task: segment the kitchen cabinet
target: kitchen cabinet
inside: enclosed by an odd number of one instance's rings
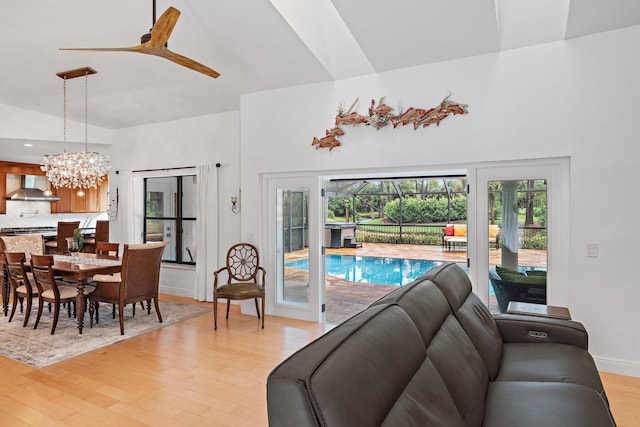
[[[108,179],[105,179],[98,188],[92,188],[85,191],[85,196],[77,196],[77,190],[72,190],[68,188],[51,188],[52,192],[58,196],[60,200],[56,202],[51,202],[51,213],[91,213],[106,212],[108,205]],[[41,165],[25,163],[0,161],[0,214],[6,214],[7,175],[35,175],[44,176],[45,174],[41,169]]]
[[[46,175],[41,169],[39,164],[35,164],[0,161],[0,214],[6,214],[6,205],[7,183],[7,174],[22,175]]]
[[[51,204],[51,213],[94,213],[107,211],[107,202],[108,180],[105,180],[96,188],[85,189],[84,196],[78,196],[78,189],[60,188],[52,190],[60,200]]]

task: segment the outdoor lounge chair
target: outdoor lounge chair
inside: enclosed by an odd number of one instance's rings
[[[490,282],[494,290],[499,307],[500,313],[506,313],[508,305],[510,301],[533,303],[546,304],[546,284],[536,283],[513,282],[503,281],[494,271],[489,271]]]

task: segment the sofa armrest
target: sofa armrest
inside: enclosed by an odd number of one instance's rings
[[[567,344],[579,347],[588,350],[588,333],[582,324],[574,321],[523,315],[498,314],[493,316],[502,336],[503,342],[508,343],[522,343],[526,342],[537,343],[539,342]]]

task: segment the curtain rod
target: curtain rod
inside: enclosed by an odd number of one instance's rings
[[[131,171],[135,173],[140,172],[146,172],[165,171],[175,170],[186,169],[192,169],[197,167],[195,166],[187,166],[183,167],[179,167],[165,168],[154,169],[136,170]]]

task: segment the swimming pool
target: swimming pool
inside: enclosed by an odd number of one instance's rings
[[[402,286],[407,284],[443,262],[438,261],[406,259],[379,257],[372,257],[345,255],[325,255],[325,262],[326,274],[344,279],[353,282]],[[308,270],[308,259],[303,259],[286,263],[285,267]]]

